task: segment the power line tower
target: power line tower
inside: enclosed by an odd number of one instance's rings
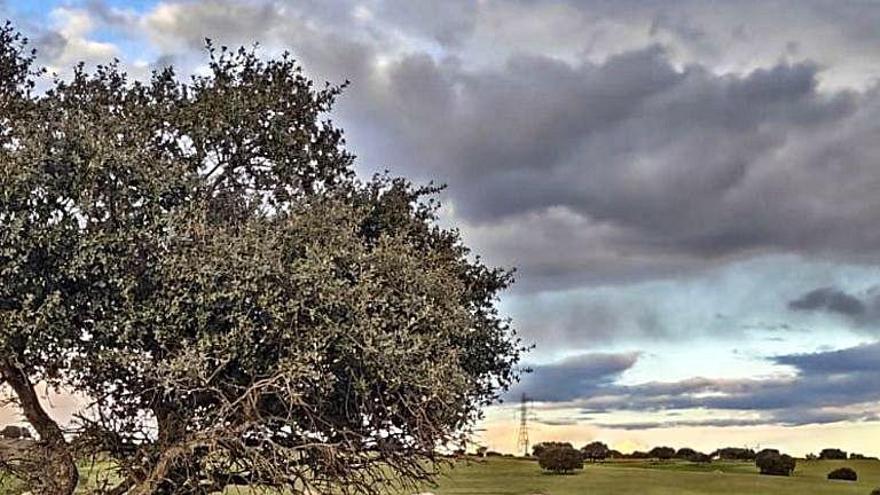
[[[526,395],[522,393],[520,412],[520,424],[517,439],[517,449],[522,451],[524,456],[529,456],[528,415],[528,399]]]

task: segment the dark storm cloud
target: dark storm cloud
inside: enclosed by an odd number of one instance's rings
[[[789,303],[789,307],[795,310],[807,311],[812,310],[819,310],[842,314],[846,316],[855,317],[863,315],[866,311],[866,305],[859,299],[847,293],[832,287],[826,287],[813,290],[803,295],[799,298]]]
[[[880,373],[880,342],[872,344],[866,345],[830,352],[807,354],[797,354],[785,356],[778,356],[773,359],[776,363],[793,366],[806,375],[816,375],[859,372],[864,373]]]
[[[880,296],[876,287],[859,296],[854,295],[834,287],[822,287],[807,292],[796,299],[789,302],[789,308],[794,311],[808,313],[821,314],[825,313],[839,316],[851,323],[855,327],[872,331],[876,329],[880,323]]]
[[[514,57],[499,70],[475,73],[438,65],[431,58],[406,59],[391,68],[389,90],[394,99],[369,114],[387,116],[373,123],[392,124],[386,135],[395,136],[392,163],[406,165],[410,174],[426,177],[436,174],[449,183],[456,215],[471,223],[470,231],[493,258],[522,266],[523,280],[560,286],[603,280],[624,280],[687,271],[724,258],[771,252],[834,255],[844,259],[872,257],[880,234],[875,216],[880,200],[864,185],[880,179],[872,158],[879,149],[870,132],[878,101],[875,94],[823,93],[817,90],[817,68],[809,64],[781,65],[740,76],[718,76],[697,65],[677,71],[660,48],[653,47],[615,56],[601,64],[572,65],[542,57]],[[419,163],[406,162],[410,156],[420,156]]]
[[[865,408],[865,404],[876,404],[880,399],[880,371],[876,364],[880,359],[880,342],[836,351],[778,356],[771,359],[775,363],[793,367],[796,373],[792,376],[760,379],[722,379],[694,378],[673,382],[652,382],[630,386],[617,385],[615,381],[619,374],[635,364],[638,355],[583,355],[574,360],[538,367],[522,385],[522,390],[537,401],[577,405],[585,415],[622,411],[653,412],[704,409],[756,413],[758,418],[724,418],[709,420],[679,420],[617,425],[626,428],[642,428],[666,426],[720,426],[764,424],[797,425],[846,421],[873,421],[878,419],[876,413]]]
[[[676,71],[660,47],[620,54],[599,65],[585,62],[576,66],[542,57],[512,58],[501,70],[482,73],[450,73],[428,59],[404,60],[389,74],[397,109],[387,120],[405,122],[394,133],[427,154],[426,170],[443,170],[450,179],[459,213],[474,222],[496,222],[558,207],[597,224],[591,230],[621,248],[701,255],[727,254],[752,248],[792,243],[786,236],[815,229],[811,222],[824,222],[823,218],[803,218],[798,226],[784,223],[801,200],[792,190],[781,198],[766,189],[785,186],[762,161],[780,151],[795,134],[841,123],[856,111],[856,98],[850,94],[820,95],[816,90],[816,68],[809,65],[782,65],[738,77],[718,77],[699,65]],[[751,174],[771,174],[765,180],[753,184]],[[417,88],[430,88],[427,98]],[[604,224],[611,232],[598,230]]]
[[[580,398],[603,387],[609,387],[625,371],[634,366],[639,357],[638,353],[607,354],[602,353],[594,353],[574,356],[550,365],[533,366],[531,372],[523,376],[522,381],[508,393],[508,398],[515,399],[524,393],[532,400],[542,402],[564,402]]]
[[[662,314],[647,301],[636,299],[610,300],[599,298],[593,300],[579,297],[564,297],[558,293],[551,297],[536,296],[521,298],[515,308],[510,311],[523,335],[539,340],[541,345],[550,348],[590,348],[628,339],[667,340],[676,336],[675,329],[665,320]]]
[[[41,33],[34,39],[35,46],[41,58],[51,60],[57,58],[64,50],[68,44],[68,40],[62,35],[55,31],[49,30]]]

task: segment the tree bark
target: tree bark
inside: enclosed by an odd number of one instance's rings
[[[34,477],[32,491],[42,495],[72,495],[78,483],[79,474],[68,444],[60,427],[47,413],[40,403],[33,384],[28,376],[16,362],[8,358],[0,360],[0,371],[16,395],[25,417],[40,436],[39,449],[41,456],[41,473]]]

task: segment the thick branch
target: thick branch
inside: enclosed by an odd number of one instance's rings
[[[24,371],[10,359],[4,359],[0,365],[3,377],[16,394],[23,413],[28,421],[35,429],[43,442],[54,444],[66,444],[63,434],[59,426],[48,414],[40,403],[33,385]]]
[[[26,418],[40,436],[40,445],[44,451],[42,455],[43,476],[34,476],[34,491],[48,495],[71,495],[78,484],[78,472],[66,440],[60,427],[48,414],[40,403],[34,386],[27,374],[15,361],[7,357],[0,361],[0,370],[4,379],[13,390]]]

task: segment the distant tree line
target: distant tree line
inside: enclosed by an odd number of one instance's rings
[[[540,442],[532,448],[532,456],[536,458],[543,470],[558,473],[567,473],[583,468],[585,462],[590,463],[602,462],[607,459],[619,459],[652,460],[661,462],[674,460],[698,463],[710,463],[714,460],[727,461],[754,462],[759,472],[765,475],[790,476],[794,471],[798,462],[795,458],[776,449],[765,449],[758,451],[749,448],[733,447],[720,448],[708,454],[686,447],[676,449],[666,446],[659,446],[646,451],[635,451],[626,455],[599,441],[593,441],[576,450],[571,442]],[[877,459],[859,454],[848,454],[843,450],[835,448],[825,448],[817,455],[809,454],[806,459],[835,460],[858,459]],[[850,468],[842,468],[829,473],[828,479],[850,480],[856,473]],[[479,455],[489,456],[483,448]]]
[[[536,458],[542,470],[555,474],[570,474],[584,468],[585,463],[601,462],[607,459],[619,459],[652,460],[658,462],[682,461],[696,463],[710,463],[714,460],[732,462],[753,462],[761,475],[776,476],[791,476],[796,469],[797,461],[794,457],[783,453],[776,449],[764,449],[757,452],[753,449],[736,447],[725,447],[708,454],[686,447],[676,449],[665,446],[654,447],[648,451],[635,451],[628,454],[624,454],[599,441],[593,441],[577,449],[569,442],[550,441],[534,444],[531,457]],[[854,453],[847,454],[844,450],[834,448],[825,448],[818,454],[807,454],[806,460],[854,460],[877,459]],[[853,468],[844,466],[836,468],[827,474],[827,480],[854,482],[858,480],[857,472]],[[481,457],[494,457],[503,455],[480,446],[477,450],[477,455]],[[870,494],[880,495],[880,487]],[[513,457],[509,453],[504,457]]]

